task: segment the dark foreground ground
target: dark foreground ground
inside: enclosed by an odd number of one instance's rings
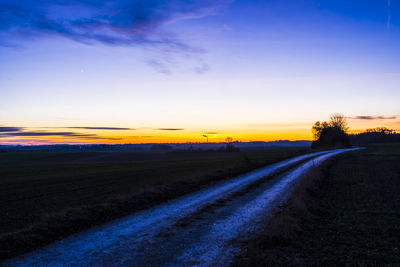
[[[275,217],[262,230],[260,234],[249,242],[241,245],[245,250],[236,259],[236,266],[272,266],[276,265],[317,266],[333,265],[337,266],[348,265],[364,266],[385,265],[399,266],[400,262],[400,143],[369,145],[366,150],[351,152],[343,155],[327,164],[320,172],[316,172],[305,178],[298,186],[288,203],[280,209]]]
[[[283,159],[308,152],[305,148],[266,148],[233,153],[223,152],[203,152],[171,153],[152,151],[136,153],[124,152],[24,152],[0,153],[0,260],[29,251],[53,241],[88,228],[120,217],[210,185],[219,180],[225,179]]]

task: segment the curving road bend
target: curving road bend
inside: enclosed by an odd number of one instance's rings
[[[233,245],[232,241],[244,240],[251,234],[256,232],[259,226],[272,214],[274,209],[287,199],[291,192],[293,182],[313,168],[332,156],[360,148],[350,148],[325,151],[307,154],[276,163],[223,182],[202,190],[137,213],[132,215],[69,237],[38,250],[4,262],[3,266],[151,266],[200,266],[229,265],[233,255],[237,252],[238,248]],[[277,176],[273,179],[266,179],[273,175]]]

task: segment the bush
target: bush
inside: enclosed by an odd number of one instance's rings
[[[351,145],[349,135],[346,133],[348,129],[346,119],[342,114],[336,113],[331,116],[329,122],[323,122],[321,123],[318,121],[313,125],[312,130],[315,140],[312,144],[312,148],[331,148],[350,147]]]
[[[342,130],[339,129],[334,127],[329,127],[325,129],[321,132],[320,136],[317,140],[312,143],[312,148],[331,148],[350,147],[351,145],[349,135]]]

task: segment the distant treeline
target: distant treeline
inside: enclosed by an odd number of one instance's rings
[[[394,130],[383,127],[379,127],[365,130],[365,132],[354,134],[348,134],[349,127],[347,125],[346,117],[340,113],[331,114],[330,120],[322,122],[318,121],[313,125],[312,130],[314,140],[311,147],[314,149],[329,149],[334,148],[349,147],[353,145],[359,145],[373,143],[377,143],[400,142],[400,133],[398,133]]]
[[[173,151],[173,153],[185,153],[189,152],[194,153],[213,152],[239,152],[240,150],[241,149],[231,144],[227,144],[224,146],[220,146],[219,148],[215,149],[204,149],[198,148],[196,149],[192,147],[190,147],[187,149],[178,149]]]
[[[385,127],[377,127],[379,128],[367,129],[365,132],[357,134],[351,134],[350,136],[350,140],[353,145],[365,144],[372,143],[381,143],[396,142],[400,142],[400,133],[398,133],[394,130],[389,129]]]

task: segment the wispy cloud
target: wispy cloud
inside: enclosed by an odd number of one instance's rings
[[[19,127],[0,127],[0,132],[18,132],[24,129],[25,128]]]
[[[137,130],[134,128],[128,128],[112,127],[61,127],[59,128],[73,129],[77,129],[94,130]]]
[[[162,26],[179,21],[198,18],[216,14],[218,10],[230,3],[233,0],[204,0],[200,1],[192,0],[131,0],[117,1],[95,0],[74,1],[56,0],[40,0],[36,1],[26,0],[3,0],[0,4],[0,31],[4,33],[22,34],[26,37],[36,38],[45,35],[55,34],[79,42],[87,44],[98,43],[114,46],[149,45],[162,47],[166,50],[183,50],[187,52],[196,52],[200,50],[186,44],[175,35],[162,30]]]
[[[194,68],[194,71],[199,74],[201,74],[205,73],[209,71],[210,67],[208,64],[204,63],[203,64]]]
[[[71,132],[55,132],[35,131],[24,131],[22,132],[14,132],[0,133],[0,137],[10,137],[23,136],[27,137],[46,136],[59,136],[78,137],[96,137],[96,135],[90,134],[83,134]]]
[[[110,137],[102,136],[94,134],[80,133],[72,132],[68,132],[36,131],[29,131],[23,130],[27,128],[19,127],[0,127],[0,139],[3,138],[9,139],[10,138],[26,137],[36,139],[34,138],[49,137],[55,137],[72,138],[98,140],[122,140],[122,138],[114,137]]]
[[[171,59],[176,59],[179,54],[184,58],[194,60],[195,66],[192,70],[197,73],[203,73],[209,70],[209,66],[201,61],[197,55],[204,54],[204,50],[188,43],[185,38],[167,30],[165,26],[179,21],[202,18],[216,14],[234,0],[138,0],[111,1],[105,0],[38,0],[34,1],[28,0],[1,0],[0,5],[0,46],[7,47],[20,47],[20,40],[25,40],[35,39],[47,36],[58,36],[89,45],[100,44],[111,46],[145,47],[149,52],[156,52],[156,56],[146,62],[156,71],[170,76]]]
[[[181,128],[156,128],[158,129],[153,129],[155,130],[170,131],[180,131],[185,129]]]
[[[154,137],[149,135],[120,135],[115,137],[106,135],[96,134],[96,130],[108,131],[112,132],[113,131],[122,132],[126,131],[144,129],[142,128],[114,127],[109,127],[101,126],[97,127],[91,126],[77,126],[55,127],[22,127],[0,126],[0,143],[13,143],[46,142],[51,142],[55,138],[63,140],[62,142],[81,142],[94,141],[98,140],[99,142],[106,141],[112,141],[136,139],[144,139]],[[145,129],[150,129],[158,131],[181,131],[185,129],[181,128],[157,128],[145,127]],[[63,131],[59,129],[71,129],[71,131]]]
[[[364,120],[392,120],[397,119],[397,116],[355,116],[353,117],[349,117],[349,119]]]
[[[171,75],[172,74],[167,65],[169,63],[163,62],[165,61],[164,57],[163,60],[159,59],[153,59],[147,60],[147,62],[146,63],[151,66],[157,71],[160,73],[167,75]]]

